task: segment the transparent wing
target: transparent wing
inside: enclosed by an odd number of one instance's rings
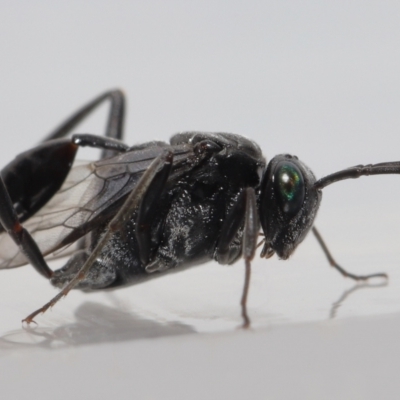
[[[109,219],[123,202],[125,196],[133,189],[143,173],[154,159],[162,152],[166,145],[156,143],[148,147],[140,147],[112,158],[91,163],[76,162],[61,188],[45,206],[23,224],[30,233],[47,259],[56,258],[73,253],[77,247],[77,240]],[[26,264],[27,260],[7,234],[3,231],[0,235],[0,269],[11,268]],[[174,158],[174,168],[170,179],[175,178],[189,169],[188,157],[193,154],[190,146],[173,146]]]

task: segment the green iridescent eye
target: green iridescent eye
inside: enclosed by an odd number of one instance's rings
[[[296,214],[300,209],[304,201],[305,193],[303,176],[300,170],[295,164],[289,162],[279,163],[274,177],[275,183],[275,187],[277,191],[277,195],[282,211],[290,216]]]
[[[285,165],[280,168],[278,176],[279,187],[282,195],[287,201],[292,201],[294,198],[300,184],[301,184],[300,179],[301,179],[298,171],[291,165]]]

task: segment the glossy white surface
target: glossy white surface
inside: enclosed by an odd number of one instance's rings
[[[319,177],[354,164],[400,160],[400,23],[400,5],[396,2],[276,2],[268,1],[160,2],[52,2],[0,2],[0,91],[1,161],[4,165],[20,152],[31,147],[80,105],[105,90],[117,86],[123,88],[128,97],[126,141],[133,144],[153,139],[167,140],[174,132],[188,130],[223,131],[243,134],[258,142],[268,158],[285,151],[299,156]],[[254,261],[249,306],[254,331],[245,332],[235,329],[241,324],[239,305],[244,273],[242,262],[226,268],[212,263],[141,285],[112,292],[89,294],[73,292],[49,313],[37,318],[38,328],[27,331],[21,328],[20,320],[55,294],[55,290],[30,267],[0,272],[0,385],[6,398],[29,398],[37,394],[43,399],[80,397],[165,399],[242,398],[366,399],[395,398],[399,388],[395,375],[400,365],[398,340],[400,303],[400,248],[399,176],[366,178],[339,183],[326,188],[316,223],[337,260],[352,272],[363,274],[384,271],[390,274],[388,286],[357,287],[329,267],[313,236],[308,237],[289,261]],[[105,108],[81,127],[78,132],[103,133]]]

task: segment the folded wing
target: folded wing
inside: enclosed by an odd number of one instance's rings
[[[143,146],[111,158],[90,163],[78,161],[74,165],[61,188],[46,205],[33,216],[24,222],[24,226],[32,235],[46,259],[58,258],[73,253],[77,248],[77,241],[95,228],[108,221],[122,204],[126,196],[135,186],[143,173],[154,159],[164,150],[167,145],[159,142]],[[26,264],[27,260],[7,234],[4,232],[0,234],[0,269],[13,268]],[[174,153],[174,168],[170,179],[174,179],[187,171],[189,167],[188,158],[193,155],[191,146],[171,146]]]

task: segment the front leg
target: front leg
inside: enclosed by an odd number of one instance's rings
[[[242,249],[243,226],[245,217],[246,205],[246,191],[244,190],[239,193],[228,215],[225,219],[222,225],[218,242],[214,255],[214,259],[221,265],[231,264],[236,261],[238,257],[240,257]]]
[[[348,272],[337,263],[334,259],[327,247],[318,230],[313,225],[312,231],[323,251],[328,260],[329,264],[345,277],[348,277],[356,281],[365,281],[371,278],[381,278],[388,279],[388,275],[385,273],[376,273],[368,275],[356,275]]]
[[[227,218],[225,220],[221,229],[221,233],[215,254],[215,260],[222,264],[226,264],[234,262],[237,258],[235,241],[238,237],[242,237],[242,248],[241,246],[242,256],[245,261],[245,279],[241,301],[243,324],[243,328],[250,328],[250,321],[247,311],[247,300],[250,282],[251,266],[251,260],[253,259],[257,245],[257,239],[259,235],[259,220],[255,192],[253,188],[245,188],[239,195]]]

